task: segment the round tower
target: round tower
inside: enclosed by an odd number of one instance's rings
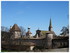
[[[48,48],[52,48],[52,44],[53,34],[47,33],[46,34],[46,47]]]

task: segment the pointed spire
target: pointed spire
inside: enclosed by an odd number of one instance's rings
[[[51,19],[50,17],[50,23],[49,27],[52,28],[52,24]]]
[[[50,31],[52,31],[52,22],[50,17],[50,19],[49,30]]]

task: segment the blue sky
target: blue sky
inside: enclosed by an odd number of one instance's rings
[[[69,2],[67,1],[2,1],[1,5],[3,6],[1,6],[2,10],[1,12],[2,16],[1,20],[2,24],[1,22],[2,26],[7,26],[5,27],[11,28],[9,27],[14,25],[12,24],[16,24],[15,23],[19,25],[17,26],[23,26],[26,30],[27,32],[27,28],[30,27],[31,29],[31,31],[34,35],[35,33],[35,32],[39,27],[40,30],[44,30],[48,31],[49,23],[51,17],[52,22],[53,30],[56,34],[60,34],[60,30],[61,30],[63,26],[67,26],[69,24],[68,20],[69,8]]]

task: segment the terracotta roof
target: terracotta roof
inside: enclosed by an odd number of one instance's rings
[[[10,31],[20,31],[21,33],[21,31],[17,24],[14,24],[12,28],[11,27]]]

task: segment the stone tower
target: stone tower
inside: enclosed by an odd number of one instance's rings
[[[37,29],[39,30],[36,30],[36,37],[39,36],[37,37],[41,37],[42,33],[41,35],[41,30]]]
[[[31,37],[32,35],[31,31],[30,33],[30,28],[28,28],[28,30],[26,34],[27,37]]]
[[[11,39],[12,37],[12,39],[17,38],[21,38],[21,31],[17,24],[14,24],[13,27],[10,28],[10,33],[12,33]]]
[[[50,18],[49,30],[50,31],[52,31],[52,23]]]
[[[52,49],[52,40],[55,33],[52,31],[52,25],[51,20],[50,18],[49,30],[46,34],[46,40],[45,38],[46,41],[45,46],[50,49],[51,47]]]
[[[48,49],[52,48],[52,44],[53,34],[49,33],[46,33],[46,46]]]

